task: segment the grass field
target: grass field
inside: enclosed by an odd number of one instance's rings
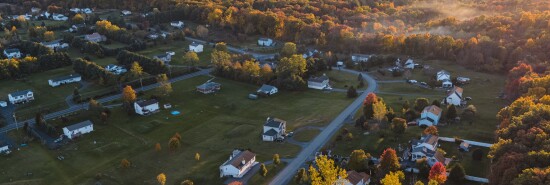
[[[333,70],[325,72],[327,73],[325,74],[329,77],[330,83],[332,88],[347,89],[348,89],[349,86],[353,86],[357,89],[359,83],[358,78],[358,76],[354,75],[344,72],[333,69]],[[365,87],[359,89],[365,89],[367,85],[365,81]]]
[[[297,133],[293,136],[293,139],[299,142],[308,142],[315,138],[320,132],[319,130],[304,130]]]
[[[222,90],[218,94],[206,95],[196,93],[193,88],[211,78],[209,77],[198,77],[174,84],[174,92],[171,97],[162,99],[161,103],[171,103],[174,109],[183,113],[178,116],[172,116],[165,110],[147,117],[135,116],[126,116],[125,112],[119,108],[113,109],[113,115],[106,126],[96,122],[94,132],[79,139],[75,142],[59,151],[49,151],[37,144],[32,144],[28,147],[14,153],[1,162],[0,170],[8,172],[0,177],[1,183],[12,179],[16,181],[41,178],[44,184],[74,184],[82,182],[91,183],[98,172],[104,174],[102,180],[103,184],[145,184],[156,183],[155,176],[160,173],[166,173],[168,178],[167,184],[175,184],[185,179],[191,179],[197,184],[220,184],[224,179],[219,179],[218,166],[226,160],[230,152],[235,148],[248,148],[257,153],[258,162],[270,160],[273,154],[277,153],[286,158],[296,155],[300,147],[286,143],[272,143],[262,142],[259,136],[266,116],[273,116],[286,120],[288,130],[307,125],[325,125],[351,101],[341,93],[327,93],[316,91],[294,92],[281,92],[274,96],[253,101],[247,99],[247,94],[256,90],[257,86],[221,79],[215,81],[222,83]],[[182,147],[174,152],[167,152],[168,139],[178,131],[182,137]],[[132,163],[132,169],[119,169],[120,159],[128,158]],[[156,142],[161,143],[163,150],[158,153],[153,150]],[[201,161],[194,161],[195,152],[201,153]],[[67,157],[61,162],[55,158],[61,154]],[[70,119],[74,122],[91,118],[85,117]],[[25,172],[34,172],[32,177],[22,176]],[[262,184],[265,178],[253,181]],[[149,97],[150,92],[140,97]],[[23,160],[27,158],[34,158],[31,160]]]
[[[261,170],[251,178],[248,182],[248,184],[255,185],[261,185],[268,184],[269,180],[271,180],[280,170],[285,169],[283,168],[287,165],[283,162],[280,163],[282,164],[276,165],[272,164],[266,165],[266,167],[268,171],[267,175],[264,177],[259,174],[261,171]]]

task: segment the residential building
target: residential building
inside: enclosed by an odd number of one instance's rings
[[[302,56],[304,58],[314,57],[316,54],[321,53],[317,50],[315,49],[307,49]]]
[[[82,12],[86,14],[92,14],[93,12],[93,10],[89,8],[83,8],[85,9],[81,9],[81,13]]]
[[[451,80],[446,79],[442,81],[442,87],[445,88],[449,88],[453,87],[453,84]]]
[[[106,70],[115,74],[118,75],[122,74],[127,72],[127,69],[123,68],[125,67],[114,65],[115,64],[110,64],[106,66],[105,69]]]
[[[73,139],[80,136],[91,132],[95,129],[93,129],[93,123],[89,120],[87,120],[82,122],[65,127],[61,130],[63,130],[64,137],[65,136],[70,139]]]
[[[352,170],[350,171],[348,171],[347,174],[348,175],[344,184],[345,185],[366,185],[370,184],[370,176],[364,172],[359,172]]]
[[[96,32],[92,34],[89,34],[85,35],[85,40],[89,41],[90,42],[97,42],[95,43],[101,42],[106,40],[106,37]]]
[[[403,68],[408,69],[413,69],[415,68],[415,64],[413,60],[411,59],[409,59],[404,63]]]
[[[263,127],[263,133],[262,135],[263,141],[274,141],[278,139],[284,139],[284,136],[283,136],[286,132],[286,121],[276,118],[274,118],[268,117]]]
[[[461,142],[459,146],[459,150],[466,152],[468,152],[470,147],[470,144],[466,142],[462,141],[464,142]]]
[[[52,19],[58,21],[67,21],[68,19],[68,17],[62,14],[53,14]]]
[[[31,13],[35,14],[33,13],[39,13],[41,10],[41,8],[33,7],[31,9]]]
[[[308,88],[316,89],[320,90],[325,89],[330,87],[329,80],[328,76],[324,75],[317,77],[310,77],[308,80]]]
[[[221,84],[219,83],[209,81],[196,87],[196,90],[201,93],[206,94],[214,93],[220,90],[221,88]]]
[[[417,124],[420,126],[430,126],[437,125],[441,116],[442,110],[442,109],[435,105],[432,105],[425,107],[421,113],[421,117]]]
[[[470,78],[464,77],[457,77],[456,79],[458,84],[468,84],[470,82]]]
[[[456,86],[454,88],[447,93],[447,97],[444,99],[444,103],[449,105],[451,104],[457,106],[463,105],[462,104],[463,90],[464,89]]]
[[[0,101],[0,107],[7,107],[7,105],[8,105],[6,101]]]
[[[14,58],[21,58],[22,55],[21,54],[20,50],[16,48],[8,48],[10,49],[5,49],[3,52],[5,56],[9,59]]]
[[[128,16],[132,14],[132,12],[128,10],[122,10],[121,12],[121,16]]]
[[[269,38],[259,38],[258,41],[258,45],[261,46],[272,46],[273,44],[273,40]]]
[[[259,163],[257,162],[256,161],[256,154],[251,152],[247,150],[243,151],[239,150],[234,150],[231,154],[228,160],[226,161],[219,167],[220,171],[220,178],[223,177],[227,177],[240,178],[242,177],[253,167]]]
[[[351,58],[353,62],[357,63],[362,62],[368,62],[368,61],[371,57],[373,55],[359,54],[352,54]]]
[[[158,59],[164,62],[164,64],[168,64],[171,60],[171,56],[173,56],[167,53],[165,53],[163,54],[156,55],[152,58],[157,59]]]
[[[159,111],[159,105],[158,101],[154,99],[150,99],[150,100],[134,102],[134,104],[135,112],[140,115],[147,115],[155,113]]]
[[[44,46],[54,50],[58,49],[62,49],[67,48],[70,46],[66,43],[62,43],[60,39],[58,40],[56,40],[48,42],[43,42],[40,44],[44,45]]]
[[[426,159],[429,165],[432,166],[437,162],[440,162],[445,165],[448,165],[451,160],[452,159],[446,158],[444,157],[443,153],[439,152],[437,149],[439,137],[434,135],[428,135],[422,136],[420,140],[415,140],[411,141],[410,160],[412,161],[416,161],[422,159]]]
[[[266,95],[272,95],[277,93],[278,91],[279,90],[275,87],[270,85],[263,84],[260,88],[260,89],[257,90],[257,94],[258,93]]]
[[[12,93],[8,94],[8,98],[10,102],[10,103],[15,104],[28,102],[34,100],[34,95],[32,91],[30,90],[22,90],[24,91],[19,91]]]
[[[154,39],[153,40],[158,38],[159,36],[159,35],[155,33],[151,33],[146,36],[150,39]]]
[[[0,154],[7,154],[11,153],[11,151],[9,145],[9,144],[2,142],[0,142]]]
[[[81,9],[79,8],[71,8],[70,11],[76,14],[76,13],[80,13],[81,11]]]
[[[184,27],[184,22],[182,21],[174,21],[170,23],[171,26],[176,28],[180,29]]]
[[[440,70],[442,71],[437,72],[436,77],[437,81],[451,80],[451,78],[450,73],[444,70]]]
[[[73,24],[69,30],[69,32],[73,32],[74,33],[80,30],[84,30],[86,27],[86,25],[84,24],[75,24],[74,26]]]
[[[189,45],[189,51],[194,51],[192,52],[198,53],[203,52],[203,45],[195,42],[193,42],[193,43]]]
[[[58,77],[51,79],[49,79],[48,82],[50,86],[55,87],[65,84],[69,83],[80,82],[81,80],[81,76],[78,74],[69,74],[71,75]]]

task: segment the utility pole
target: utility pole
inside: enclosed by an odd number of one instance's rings
[[[15,113],[12,114],[12,115],[15,122],[16,128],[17,131],[18,129],[18,125]]]

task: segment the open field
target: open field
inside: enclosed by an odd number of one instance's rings
[[[299,142],[308,142],[314,139],[320,132],[320,131],[316,129],[312,129],[310,130],[304,130],[297,133],[293,136],[293,139]]]
[[[266,167],[268,171],[267,175],[264,177],[260,175],[261,170],[251,178],[248,182],[248,184],[261,185],[268,184],[271,179],[281,170],[285,168],[284,167],[287,165],[283,162],[280,163],[282,164],[277,165],[277,166],[273,164],[266,165]]]
[[[179,110],[182,115],[172,116],[167,109],[150,116],[129,116],[120,108],[113,109],[113,115],[106,125],[96,122],[95,131],[58,151],[49,151],[37,144],[32,144],[28,147],[14,153],[1,162],[0,168],[10,167],[10,170],[0,169],[8,172],[0,177],[0,181],[5,182],[10,179],[19,180],[42,178],[45,184],[74,184],[80,182],[92,182],[97,173],[103,173],[102,182],[106,184],[150,184],[156,182],[155,177],[162,172],[167,174],[168,179],[167,184],[174,184],[185,179],[191,179],[198,184],[220,184],[218,166],[226,160],[229,153],[235,148],[248,148],[257,153],[258,162],[270,160],[274,153],[280,154],[282,158],[292,157],[301,149],[297,146],[286,143],[272,143],[262,142],[259,137],[263,122],[268,115],[287,120],[287,129],[291,130],[305,125],[324,125],[342,110],[350,101],[341,93],[328,93],[317,91],[293,92],[282,92],[272,97],[255,100],[248,100],[246,95],[256,90],[257,86],[221,79],[215,79],[222,84],[222,89],[218,94],[206,95],[196,93],[193,88],[211,78],[203,76],[173,84],[174,92],[170,97],[162,99],[160,103],[172,103],[172,110]],[[182,137],[182,147],[174,152],[168,152],[168,139],[177,131]],[[132,169],[119,169],[120,159],[128,158],[132,163]],[[91,118],[78,116],[70,119],[72,123]],[[162,151],[157,153],[153,150],[156,142],[162,144]],[[196,152],[201,153],[201,161],[195,161],[193,157]],[[33,177],[22,176],[25,172],[35,172]],[[67,157],[62,161],[55,159],[60,154]],[[148,97],[153,92],[147,92],[143,97]],[[263,178],[253,182],[264,183]],[[22,160],[32,156],[34,160]]]
[[[332,88],[344,89],[348,89],[348,87],[353,86],[357,89],[358,85],[359,85],[358,76],[354,75],[341,71],[339,71],[335,69],[329,71],[327,71],[326,74],[329,78],[330,82]],[[358,89],[365,89],[368,84],[365,82],[364,84],[365,86]]]

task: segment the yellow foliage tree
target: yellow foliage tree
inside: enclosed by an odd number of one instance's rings
[[[136,93],[131,86],[127,86],[123,89],[122,96],[124,102],[129,105],[133,103],[136,99],[137,98]]]
[[[162,148],[160,143],[156,143],[155,146],[155,150],[156,152],[160,152]]]
[[[379,101],[373,104],[373,117],[380,122],[384,119],[387,113],[387,107],[384,101]]]
[[[125,159],[122,159],[121,162],[120,166],[122,167],[120,168],[129,168],[131,164],[129,160]]]
[[[383,185],[399,185],[403,184],[400,182],[403,181],[405,178],[405,176],[403,172],[399,171],[395,172],[390,172],[390,173],[385,175],[385,177],[379,182]]]
[[[334,184],[339,178],[343,179],[347,178],[347,174],[345,170],[335,165],[333,160],[328,158],[327,156],[320,156],[315,159],[318,169],[317,169],[312,166],[311,165],[309,169],[311,180],[311,184],[314,185],[319,185]]]
[[[200,154],[197,152],[195,155],[195,160],[198,161],[200,160]]]
[[[48,41],[52,41],[55,40],[55,33],[52,31],[48,31],[44,32],[44,40]]]
[[[160,173],[157,177],[157,181],[160,183],[158,184],[165,185],[166,181],[166,175],[164,173]]]

